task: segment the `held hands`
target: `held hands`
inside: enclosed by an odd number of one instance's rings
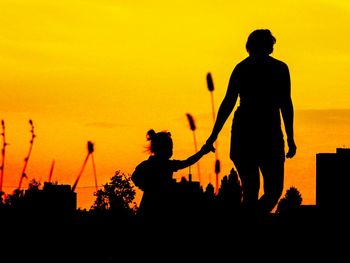
[[[211,152],[215,152],[215,149],[213,145],[211,144],[206,143],[206,144],[203,145],[200,150],[201,151],[203,155],[208,153]]]
[[[217,136],[213,135],[209,135],[211,136],[207,139],[206,144],[209,145],[213,145],[217,138]],[[215,149],[214,150],[215,152]]]
[[[288,151],[286,155],[286,158],[293,158],[295,156],[297,147],[296,146],[296,145],[293,139],[292,140],[288,140]]]
[[[216,136],[212,135],[207,139],[207,140],[205,144],[202,146],[201,150],[203,153],[204,154],[208,154],[206,153],[213,152],[214,154],[215,150],[215,147],[213,145],[216,139]]]

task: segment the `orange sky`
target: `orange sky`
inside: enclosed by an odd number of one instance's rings
[[[142,1],[74,0],[49,1],[43,0],[1,0],[0,5],[0,87],[1,91],[0,118],[5,121],[8,145],[6,155],[4,186],[9,190],[17,185],[25,156],[28,150],[30,137],[28,120],[33,119],[37,136],[27,170],[28,177],[43,181],[47,179],[52,160],[56,161],[53,179],[61,183],[73,184],[87,153],[86,144],[89,139],[95,143],[95,158],[99,184],[106,183],[117,169],[131,174],[136,164],[148,157],[144,151],[146,131],[150,128],[161,130],[166,129],[172,132],[174,141],[174,158],[184,159],[194,151],[193,139],[185,114],[191,112],[197,123],[197,142],[202,145],[209,134],[212,124],[210,97],[205,78],[208,71],[212,73],[215,87],[214,96],[217,109],[225,91],[229,76],[235,64],[247,56],[244,48],[247,35],[256,28],[269,28],[277,39],[273,56],[286,62],[290,68],[292,80],[292,94],[296,110],[313,109],[350,109],[350,78],[348,72],[350,65],[350,2],[346,0],[280,1],[198,1]],[[305,137],[310,130],[317,131],[317,122],[313,125],[296,113],[298,156],[286,163],[286,187],[295,184],[301,189],[306,203],[314,203],[314,156],[317,151],[334,151],[336,147],[347,145],[348,126],[335,127],[326,125],[328,118],[320,119],[322,130]],[[94,181],[90,162],[78,185],[78,205],[85,208],[91,206]],[[223,174],[228,173],[232,165],[228,158],[229,120],[219,138],[219,157],[222,163]],[[202,180],[214,182],[213,167],[214,155],[207,155],[200,161]],[[325,142],[322,136],[331,127],[343,134]],[[177,173],[176,178],[188,175],[188,169]]]

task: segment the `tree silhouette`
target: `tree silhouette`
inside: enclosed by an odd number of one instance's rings
[[[208,183],[205,189],[204,194],[206,200],[214,200],[215,198],[215,190],[214,186],[210,183]]]
[[[301,206],[302,202],[302,198],[301,194],[297,188],[293,186],[288,189],[287,189],[285,194],[283,198],[281,198],[277,206],[276,213],[279,214],[289,214],[295,212]]]
[[[41,182],[36,180],[37,179],[32,178],[34,179],[31,179],[28,185],[28,190],[39,190],[40,186],[41,186]]]
[[[24,190],[16,189],[15,189],[12,194],[8,194],[6,197],[5,201],[5,205],[9,207],[17,209],[22,207],[23,203],[24,195]]]
[[[1,191],[0,192],[0,206],[4,205],[4,198],[5,200],[4,196],[5,198],[5,193]]]
[[[136,192],[129,176],[122,172],[120,170],[116,171],[114,176],[112,176],[109,183],[104,184],[102,189],[97,190],[93,195],[97,197],[91,208],[92,211],[112,212],[112,214],[125,215],[134,215],[137,209],[137,206],[134,200]]]
[[[237,172],[233,169],[231,169],[230,174],[223,177],[221,181],[221,185],[217,196],[218,201],[220,205],[223,209],[231,212],[235,211],[240,207],[242,199],[242,189],[240,181]]]
[[[211,221],[216,215],[217,217],[217,197],[215,194],[215,188],[212,183],[208,183],[203,194],[204,200],[204,208],[206,213],[206,217]],[[210,224],[213,222],[209,222]]]

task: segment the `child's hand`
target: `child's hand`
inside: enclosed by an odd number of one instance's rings
[[[201,149],[201,152],[204,154],[206,154],[210,152],[215,152],[215,149],[213,145],[211,144],[207,144],[207,143],[203,145]]]

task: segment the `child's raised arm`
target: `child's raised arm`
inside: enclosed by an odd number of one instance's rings
[[[199,151],[186,159],[177,161],[178,163],[177,170],[185,168],[194,164],[200,160],[204,155],[212,151],[213,152],[215,152],[215,148],[211,145],[207,144],[204,144]]]

